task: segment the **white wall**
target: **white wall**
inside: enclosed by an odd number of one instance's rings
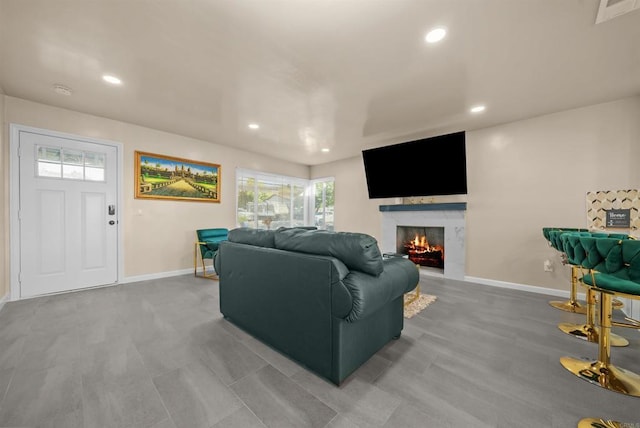
[[[640,96],[543,116],[467,133],[468,205],[466,220],[467,276],[566,290],[569,282],[567,269],[561,266],[556,251],[549,248],[541,233],[543,226],[586,227],[585,197],[586,191],[640,188],[640,170],[637,166],[640,153]],[[336,176],[336,229],[360,231],[380,238],[381,219],[377,206],[395,202],[387,200],[369,200],[366,195],[366,185],[361,157],[311,168],[311,177]],[[556,267],[553,273],[543,272],[544,259],[551,259]]]
[[[586,227],[586,191],[640,188],[640,175],[635,163],[640,142],[640,96],[517,122],[470,133],[467,148],[470,161],[468,165],[469,186],[467,228],[468,245],[467,272],[471,276],[565,289],[568,283],[567,269],[560,266],[556,252],[547,246],[540,232],[543,226]],[[555,271],[550,273],[543,272],[543,261],[548,258],[555,262]]]
[[[542,226],[585,227],[585,192],[593,190],[640,188],[640,169],[635,166],[640,156],[640,96],[553,114],[467,133],[467,156],[469,187],[467,219],[467,275],[483,278],[567,290],[568,272],[560,265],[556,252],[548,247],[541,234]],[[0,261],[8,259],[8,124],[13,123],[122,142],[124,147],[125,177],[123,223],[125,238],[125,277],[174,271],[191,267],[194,232],[197,228],[235,225],[235,168],[240,167],[306,178],[334,176],[336,180],[335,226],[337,230],[369,233],[377,238],[381,237],[381,218],[378,205],[397,203],[395,199],[369,200],[361,157],[312,167],[281,161],[215,144],[102,118],[0,95],[0,112],[4,112],[4,131],[0,137],[0,163],[3,167],[0,177],[0,193],[5,207],[0,212],[1,231]],[[134,149],[222,164],[222,202],[218,204],[187,202],[140,200],[133,198]],[[0,276],[0,299],[8,290],[8,271]],[[555,262],[555,272],[543,273],[542,262],[548,258]]]
[[[336,231],[345,231],[367,233],[380,240],[382,219],[381,214],[378,209],[379,205],[396,203],[395,199],[381,199],[369,200],[363,163],[361,157],[357,157],[340,161],[311,167],[311,178],[335,177],[335,197],[334,226]]]
[[[2,149],[2,156],[8,157],[8,123],[14,123],[84,136],[121,142],[124,150],[124,205],[121,218],[124,235],[125,278],[186,269],[193,266],[195,229],[213,227],[235,227],[235,168],[239,167],[309,179],[309,167],[259,155],[216,144],[107,119],[6,96],[4,97],[6,112],[4,137],[6,141]],[[212,203],[134,199],[134,150],[143,151],[221,164],[221,204]],[[2,250],[8,252],[8,228],[6,236]],[[8,208],[8,191],[3,199],[5,207]]]
[[[0,210],[0,243],[4,243],[0,247],[0,303],[9,291],[9,274],[8,269],[9,265],[8,236],[8,212],[9,208],[6,202]],[[9,175],[8,160],[8,140],[4,132],[0,132],[0,164],[1,168],[0,177],[0,201],[6,201],[5,195],[8,195],[8,179]],[[5,124],[5,95],[0,87],[0,124],[4,130]]]

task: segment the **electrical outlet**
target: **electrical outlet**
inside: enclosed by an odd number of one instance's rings
[[[549,260],[545,260],[543,265],[545,273],[546,272],[551,272],[553,271],[552,262]]]

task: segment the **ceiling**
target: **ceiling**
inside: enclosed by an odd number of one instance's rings
[[[640,94],[640,10],[595,25],[599,0],[101,0],[0,0],[0,88],[8,95],[209,141],[312,166],[353,156],[368,148],[461,130],[472,130],[525,118]],[[423,36],[435,26],[445,27],[449,34],[438,44],[426,44]],[[114,74],[124,81],[119,87],[104,83],[102,74]],[[59,95],[52,89],[56,83],[72,89],[72,96]],[[468,110],[475,104],[486,104],[486,112],[473,115]],[[261,125],[257,131],[247,128],[252,121]]]

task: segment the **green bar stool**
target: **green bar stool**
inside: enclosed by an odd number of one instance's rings
[[[596,242],[599,238],[589,237],[584,234],[578,233],[566,233],[562,235],[563,246],[569,263],[578,267],[581,274],[580,282],[587,287],[586,321],[584,324],[564,323],[558,324],[558,328],[565,333],[574,337],[593,343],[599,343],[599,331],[596,325],[596,312],[597,294],[593,288],[584,282],[584,269],[594,269],[605,260],[595,248]],[[630,341],[621,336],[611,333],[611,346],[619,347],[628,346]]]
[[[577,287],[579,270],[576,265],[571,265],[571,284],[569,300],[565,301],[550,301],[549,304],[554,308],[569,312],[585,314],[587,310],[584,304],[579,302],[577,298]],[[543,227],[543,235],[548,236],[549,244],[564,255],[565,253],[563,243],[561,238],[563,234],[571,232],[576,233],[586,233],[587,229],[576,229],[546,228],[550,230],[545,231]]]
[[[598,352],[598,357],[595,361],[563,356],[560,361],[563,366],[576,376],[592,384],[608,390],[631,396],[640,397],[640,375],[626,369],[611,364],[611,351],[610,332],[612,326],[640,329],[640,322],[631,319],[629,323],[612,321],[612,301],[614,296],[640,300],[640,241],[634,240],[617,240],[610,238],[596,239],[595,249],[603,256],[603,262],[598,264],[595,269],[590,270],[590,274],[584,277],[585,282],[593,287],[596,292],[600,294],[600,303],[599,324],[600,330]]]

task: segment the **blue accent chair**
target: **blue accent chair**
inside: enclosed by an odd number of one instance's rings
[[[194,275],[214,280],[218,280],[218,277],[213,266],[213,259],[218,249],[220,243],[227,240],[229,230],[225,228],[213,228],[211,229],[202,229],[196,230],[197,238],[195,243],[194,258]],[[198,275],[197,271],[198,263],[198,255],[199,253],[202,266],[202,274]],[[208,273],[205,261],[209,258],[212,262]]]

